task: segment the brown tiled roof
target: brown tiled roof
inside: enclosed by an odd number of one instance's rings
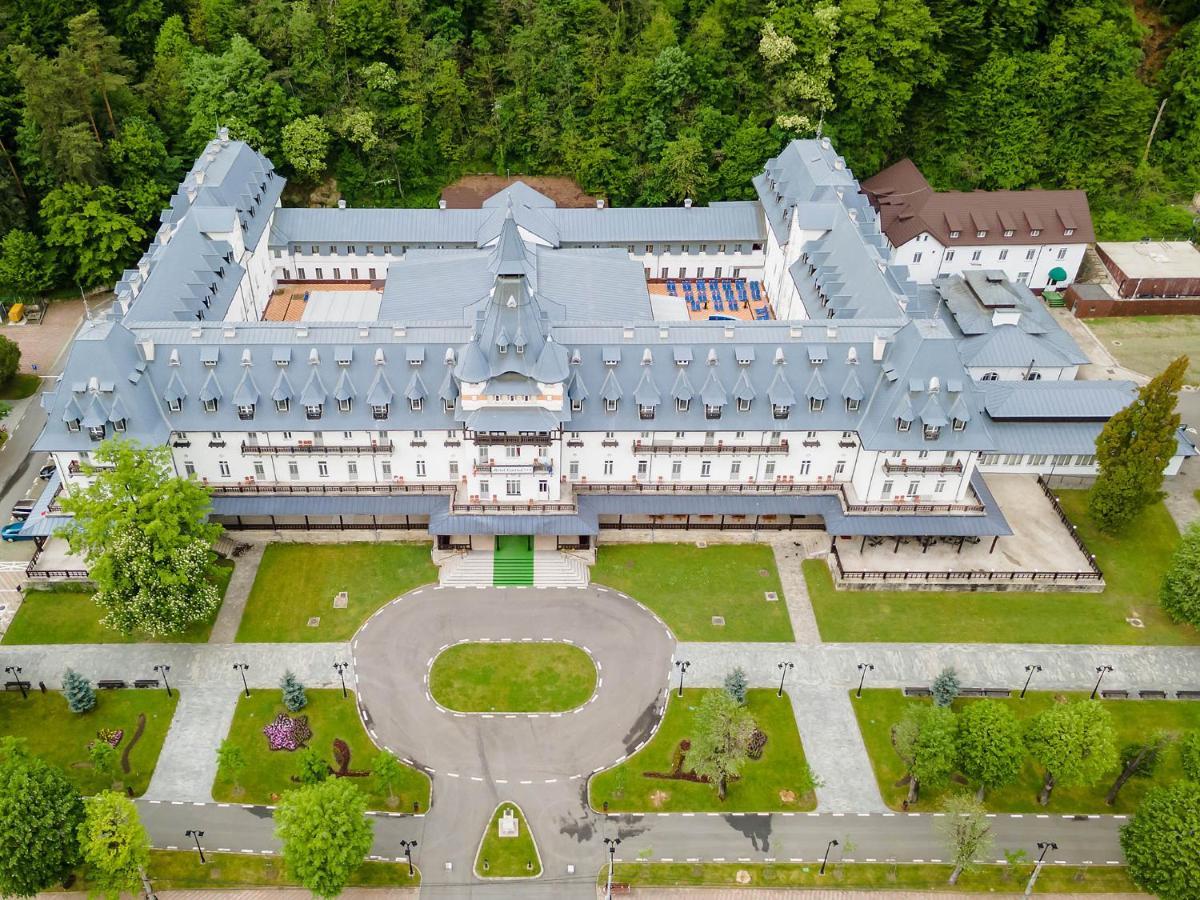
[[[861,183],[862,190],[879,212],[883,230],[894,246],[901,246],[923,232],[928,232],[946,247],[1011,244],[1018,245],[1092,242],[1095,238],[1086,193],[1078,190],[1055,190],[935,192],[911,159],[903,159]],[[1004,231],[1013,231],[1012,237],[1004,237]],[[986,236],[976,237],[981,230]]]

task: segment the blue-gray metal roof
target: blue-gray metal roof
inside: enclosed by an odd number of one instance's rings
[[[981,381],[980,386],[983,396],[983,408],[994,421],[1011,420],[1087,421],[1103,422],[1133,401],[1137,394],[1136,385],[1127,381],[1021,381]]]
[[[376,515],[431,515],[448,507],[450,495],[418,494],[375,495],[369,494],[320,495],[283,495],[251,494],[243,496],[217,496],[212,499],[212,514],[219,516],[275,516]]]

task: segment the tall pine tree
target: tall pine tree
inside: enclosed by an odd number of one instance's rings
[[[1096,453],[1100,472],[1089,496],[1089,512],[1101,530],[1111,533],[1120,531],[1143,509],[1160,497],[1164,469],[1175,452],[1180,416],[1174,409],[1189,359],[1183,356],[1170,363],[1165,370],[1143,387],[1134,402],[1110,418],[1096,441]]]

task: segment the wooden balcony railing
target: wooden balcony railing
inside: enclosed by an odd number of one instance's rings
[[[885,459],[883,469],[887,474],[898,473],[954,473],[961,474],[963,470],[963,465],[961,461],[946,464],[895,462],[889,459]]]
[[[696,455],[718,454],[716,455],[785,454],[789,451],[788,440],[767,444],[727,444],[719,442],[699,444],[645,443],[640,440],[635,440],[632,449],[635,454]]]
[[[265,454],[280,455],[303,454],[310,455],[314,454],[323,455],[367,454],[392,453],[395,447],[392,441],[365,445],[306,444],[284,445],[274,445],[241,443],[241,451],[243,455],[256,455]]]

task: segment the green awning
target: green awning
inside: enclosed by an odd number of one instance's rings
[[[1067,272],[1061,267],[1055,267],[1050,270],[1048,278],[1052,281],[1057,282],[1065,281],[1067,278]]]

